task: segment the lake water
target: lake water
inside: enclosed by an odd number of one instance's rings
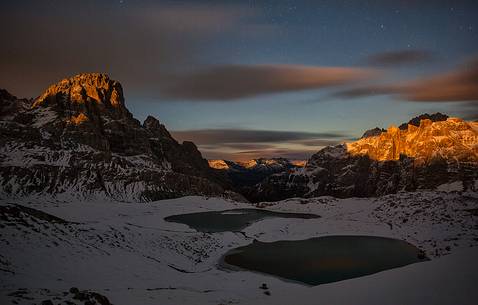
[[[256,241],[251,244],[231,250],[224,255],[221,263],[222,267],[235,270],[239,268],[273,275],[288,280],[300,282],[309,285],[319,285],[367,275],[382,271],[428,260],[420,250],[411,244],[404,241],[390,238],[367,236],[326,236],[304,240],[288,241],[280,241],[265,243]]]
[[[319,218],[320,216],[312,214],[275,212],[262,209],[257,209],[247,208],[245,209],[235,209],[220,211],[213,211],[184,214],[170,216],[165,218],[165,221],[185,224],[194,229],[200,232],[205,232],[210,233],[230,231],[240,231],[253,223],[266,218],[299,218],[306,219]]]

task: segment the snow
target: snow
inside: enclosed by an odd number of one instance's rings
[[[48,108],[41,108],[39,107],[33,110],[34,111],[32,112],[36,114],[36,118],[35,120],[31,126],[34,127],[41,127],[47,124],[54,122],[58,117],[57,113],[54,111]]]
[[[453,182],[440,185],[435,189],[438,191],[442,191],[449,192],[456,191],[460,191],[463,189],[463,185],[462,181],[457,181]]]
[[[256,222],[239,233],[228,232],[209,234],[197,232],[184,224],[165,222],[164,217],[185,213],[247,208],[251,205],[218,198],[189,197],[146,203],[123,203],[111,201],[66,201],[35,199],[0,200],[0,208],[14,204],[27,206],[67,220],[69,224],[54,223],[31,217],[23,213],[21,219],[0,220],[0,304],[8,304],[14,299],[21,304],[31,304],[32,300],[19,299],[8,295],[24,287],[36,303],[59,296],[71,287],[96,291],[108,297],[113,304],[318,304],[445,304],[473,304],[478,297],[478,266],[476,259],[478,252],[478,229],[475,217],[468,210],[478,208],[478,194],[450,192],[403,193],[372,199],[323,197],[307,199],[296,198],[258,205],[274,211],[314,213],[323,216],[317,219],[271,218]],[[423,249],[432,260],[363,277],[319,286],[311,287],[254,272],[221,270],[217,265],[222,255],[233,248],[251,243],[253,239],[265,241],[305,239],[310,237],[341,234],[385,236],[404,239]],[[266,282],[272,295],[266,295],[259,287]]]

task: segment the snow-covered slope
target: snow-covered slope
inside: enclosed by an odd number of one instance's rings
[[[165,216],[183,213],[249,207],[243,203],[214,198],[190,197],[140,204],[121,203],[117,202],[0,201],[0,303],[37,304],[50,299],[55,304],[64,300],[83,305],[68,291],[73,287],[106,296],[112,304],[120,305],[125,304],[294,304],[317,304],[317,300],[329,304],[472,304],[477,298],[478,267],[476,261],[478,238],[477,215],[478,199],[474,193],[461,194],[454,192],[417,192],[391,195],[376,199],[318,197],[309,199],[291,199],[274,203],[263,203],[258,205],[276,211],[315,213],[323,217],[315,219],[280,218],[266,219],[253,224],[242,231],[207,234],[196,231],[184,225],[164,221]],[[230,271],[217,268],[220,257],[230,249],[251,243],[255,239],[262,241],[288,240],[338,234],[383,236],[403,239],[423,249],[432,260],[355,279],[313,287],[305,286],[262,274],[245,271]],[[268,286],[269,296],[260,288],[264,282]]]

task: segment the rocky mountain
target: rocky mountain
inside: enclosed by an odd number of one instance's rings
[[[293,169],[296,169],[300,167],[300,163],[293,162],[285,158],[261,158],[245,161],[239,161],[235,162],[226,160],[209,160],[209,166],[224,175],[231,183],[235,188],[242,192],[244,187],[250,187],[262,181],[266,178],[276,173],[287,172]]]
[[[246,197],[254,201],[273,201],[293,197],[312,197],[326,195],[341,197],[359,197],[378,196],[397,192],[403,190],[431,189],[454,182],[461,184],[464,189],[474,189],[478,171],[478,122],[468,122],[458,118],[446,118],[444,121],[442,116],[437,114],[435,122],[427,118],[420,119],[418,127],[413,119],[406,129],[391,126],[385,132],[376,129],[355,142],[324,148],[312,156],[304,168],[272,175],[253,187]]]
[[[227,186],[202,157],[196,146],[191,142],[178,143],[157,119],[150,116],[141,124],[126,108],[121,84],[104,74],[91,73],[76,75],[51,86],[37,99],[18,99],[4,90],[0,90],[0,197],[54,195],[58,197],[79,196],[84,197],[97,196],[126,201],[146,201],[190,195],[236,196],[227,190]]]

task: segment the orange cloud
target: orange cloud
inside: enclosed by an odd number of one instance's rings
[[[465,65],[455,71],[411,82],[397,88],[403,99],[414,101],[478,101],[478,59],[467,65]]]
[[[336,93],[337,96],[352,98],[373,95],[396,94],[402,99],[411,101],[428,102],[455,102],[478,101],[478,58],[452,71],[407,82],[401,84],[373,85],[353,88]]]

